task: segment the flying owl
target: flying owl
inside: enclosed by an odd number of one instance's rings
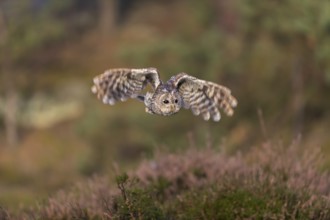
[[[185,73],[180,73],[171,77],[167,82],[161,81],[158,72],[156,68],[145,68],[137,69],[120,68],[116,69],[109,69],[102,74],[95,77],[93,81],[92,92],[97,95],[98,99],[102,100],[104,104],[114,105],[118,101],[125,101],[129,98],[137,99],[143,102],[146,106],[145,110],[147,113],[168,116],[177,113],[181,108],[190,109],[194,115],[201,115],[205,121],[211,118],[215,121],[219,121],[221,117],[219,109],[222,109],[228,116],[232,116],[234,112],[233,109],[237,104],[237,100],[231,95],[231,91],[227,88],[212,82],[202,80],[189,75]],[[144,94],[140,94],[149,82],[153,90]]]

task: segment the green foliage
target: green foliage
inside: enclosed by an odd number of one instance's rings
[[[4,26],[6,33],[2,49],[9,53],[11,61],[27,58],[27,54],[31,54],[35,49],[39,49],[45,45],[56,41],[66,34],[65,21],[58,18],[58,13],[70,6],[70,1],[66,1],[61,3],[54,1],[47,1],[42,6],[33,8],[33,4],[37,4],[30,0],[20,0],[15,2],[9,1],[2,5],[2,12],[6,21]],[[8,48],[10,49],[3,49]]]
[[[125,172],[124,174],[117,176],[116,179],[117,184],[118,188],[123,188],[127,182],[128,180],[128,176]]]
[[[142,42],[139,44],[126,44],[118,50],[119,58],[124,60],[131,65],[144,66],[152,65],[152,63],[158,63],[160,67],[157,67],[165,72],[162,74],[163,78],[171,76],[174,70],[178,71],[182,71],[184,70],[191,73],[205,77],[217,74],[216,70],[218,70],[217,66],[221,63],[217,62],[224,56],[222,48],[220,49],[224,43],[220,32],[215,29],[208,30],[202,35],[196,38],[191,36],[184,36],[176,35],[164,38],[157,38],[151,41],[146,42]]]
[[[254,189],[242,187],[232,187],[228,186],[224,188],[215,186],[211,186],[207,189],[199,190],[185,194],[181,200],[177,201],[173,207],[173,211],[182,219],[243,219],[247,218],[260,219],[265,219],[270,218],[279,219],[283,217],[287,219],[309,219],[311,211],[312,210],[299,207],[299,202],[303,201],[302,197],[287,190],[275,189],[271,189],[278,192],[278,195],[273,192],[268,194],[259,189],[265,186],[258,186],[258,189]],[[320,209],[315,212],[323,212]]]
[[[182,189],[174,196],[166,197],[166,199],[160,199],[155,194],[161,194],[168,184],[166,180],[161,180],[160,187],[156,187],[152,184],[147,187],[141,187],[137,182],[131,181],[125,173],[124,175],[117,178],[117,183],[121,193],[121,197],[117,198],[115,205],[115,215],[114,219],[211,219],[243,219],[247,218],[260,219],[278,219],[282,218],[287,219],[326,219],[330,217],[330,213],[326,209],[326,203],[320,200],[313,203],[313,205],[306,207],[301,204],[306,204],[310,195],[290,190],[281,186],[273,186],[271,189],[268,185],[258,184],[249,186],[233,181],[229,181],[226,185],[216,184],[207,185],[202,188],[187,190]]]
[[[302,96],[303,103],[299,108],[306,109],[305,113],[307,123],[314,118],[317,112],[323,112],[328,106],[328,102],[316,94],[325,94],[329,89],[330,55],[329,41],[330,19],[328,11],[330,5],[329,1],[290,0],[276,1],[238,0],[221,6],[215,1],[194,1],[186,6],[184,14],[188,14],[190,19],[179,20],[170,34],[164,34],[160,31],[149,38],[131,42],[125,41],[118,48],[119,59],[131,66],[157,66],[160,70],[164,79],[177,72],[185,71],[198,77],[223,83],[229,86],[236,97],[244,97],[241,103],[239,100],[239,115],[234,116],[238,120],[243,118],[256,122],[256,108],[261,108],[267,121],[274,122],[275,126],[287,126],[298,120],[293,105],[295,96]],[[302,87],[300,91],[295,90],[295,79],[302,77]],[[234,30],[229,32],[222,22],[230,22]],[[221,17],[223,13],[230,15],[230,18]],[[283,116],[283,121],[277,120],[279,114]],[[282,106],[288,106],[285,110]]]
[[[166,219],[161,209],[153,197],[148,191],[133,185],[129,187],[128,184],[133,184],[129,179],[127,173],[117,177],[117,184],[119,189],[121,193],[121,197],[117,198],[115,206],[115,211],[116,213],[114,219],[119,219],[123,220],[128,219],[144,219],[148,220],[157,219],[161,220],[162,219]]]

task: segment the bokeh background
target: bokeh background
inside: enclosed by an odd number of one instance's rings
[[[330,0],[273,0],[269,1],[247,0],[138,0],[68,0],[64,1],[48,0],[0,0],[0,205],[13,209],[34,204],[55,192],[94,175],[115,175],[114,169],[127,169],[137,164],[142,158],[151,157],[159,148],[175,152],[190,146],[205,147],[213,145],[226,147],[229,152],[244,151],[266,140],[289,142],[298,137],[302,139],[301,148],[321,147],[330,167],[329,107],[330,83]],[[239,102],[233,118],[223,117],[220,123],[207,122],[185,110],[172,117],[162,117],[145,114],[143,105],[135,100],[110,106],[103,105],[89,92],[93,77],[107,69],[116,67],[157,67],[164,81],[178,72],[185,72],[200,78],[220,83],[230,88]]]

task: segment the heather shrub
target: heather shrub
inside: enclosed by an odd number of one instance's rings
[[[123,174],[117,178],[117,185],[121,192],[121,196],[116,197],[115,201],[114,212],[115,212],[114,219],[157,219],[161,220],[162,219],[166,219],[164,213],[161,208],[161,207],[153,197],[153,194],[147,190],[139,187],[134,186],[134,181],[129,181],[127,174]]]
[[[320,152],[314,149],[309,150],[300,148],[299,142],[295,142],[288,146],[267,142],[263,146],[254,148],[243,154],[239,152],[231,155],[220,149],[211,148],[201,149],[191,148],[183,152],[174,154],[162,152],[158,152],[152,160],[145,160],[134,170],[118,176],[115,181],[99,177],[84,183],[79,184],[70,190],[60,192],[36,208],[23,211],[18,215],[17,219],[322,219],[330,219],[329,189],[330,181],[330,175],[326,172],[321,170],[322,160]],[[8,212],[2,211],[4,213],[8,216]]]
[[[269,142],[244,154],[238,153],[230,157],[227,153],[210,148],[201,150],[191,149],[183,154],[158,154],[153,161],[145,161],[134,173],[144,186],[161,186],[157,192],[168,206],[167,211],[177,219],[285,219],[330,219],[329,204],[329,189],[330,177],[327,172],[319,172],[322,161],[320,152],[316,149],[301,149],[298,140],[287,147],[283,145]]]
[[[79,183],[70,189],[61,191],[46,201],[42,202],[36,207],[24,210],[16,217],[13,219],[85,219],[109,219],[107,214],[113,211],[109,211],[113,205],[113,195],[115,195],[115,189],[111,185],[108,178],[99,177],[95,177],[88,181]]]
[[[141,181],[147,185],[159,179],[165,179],[172,184],[168,191],[180,191],[180,189],[188,188],[199,187],[211,182],[222,183],[229,179],[237,182],[242,185],[258,183],[266,183],[270,186],[282,186],[294,190],[306,190],[316,192],[322,194],[329,195],[330,191],[329,183],[330,179],[328,172],[321,172],[322,160],[322,155],[318,148],[308,149],[300,149],[299,141],[295,141],[288,146],[278,143],[265,142],[261,147],[256,147],[245,153],[238,152],[231,156],[227,153],[218,149],[211,148],[203,149],[190,149],[182,154],[165,154],[161,153],[157,154],[153,160],[147,160],[141,163],[137,170],[132,173],[138,177]]]
[[[0,206],[0,219],[2,220],[6,220],[10,218],[9,214],[5,209]]]

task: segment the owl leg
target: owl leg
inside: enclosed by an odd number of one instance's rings
[[[151,114],[156,114],[152,111],[151,111],[147,106],[145,109],[145,112]]]

